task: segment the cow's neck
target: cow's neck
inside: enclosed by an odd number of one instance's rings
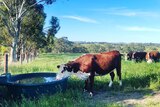
[[[79,78],[79,79],[86,80],[90,75],[90,73],[85,73],[81,71],[77,71],[76,73],[71,73],[73,74]]]

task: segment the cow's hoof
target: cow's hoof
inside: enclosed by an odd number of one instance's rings
[[[112,86],[113,82],[111,80],[108,86],[109,86],[110,89]]]
[[[108,87],[111,88],[112,87],[112,83],[111,86],[109,83]]]
[[[109,88],[113,87],[111,86],[113,85],[108,85]]]
[[[91,92],[89,93],[90,97],[93,97],[93,92]]]

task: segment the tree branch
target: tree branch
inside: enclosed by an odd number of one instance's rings
[[[22,17],[21,16],[22,10],[26,1],[24,0],[23,1],[20,7],[18,18]]]
[[[5,19],[2,19],[2,20],[4,24],[7,28],[8,31],[13,38],[14,36],[14,35],[11,30]]]
[[[7,5],[3,0],[2,2],[7,9],[9,11],[10,11],[9,7]]]
[[[38,4],[44,1],[45,0],[41,0],[37,2],[36,2],[24,10],[21,14],[22,17],[28,10],[29,9],[36,5],[37,4]],[[44,4],[45,4],[45,3],[44,2]]]

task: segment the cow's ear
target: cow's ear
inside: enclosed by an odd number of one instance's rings
[[[57,68],[60,68],[60,65],[57,65]]]

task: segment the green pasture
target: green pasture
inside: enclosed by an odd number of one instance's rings
[[[147,96],[149,96],[152,92],[160,90],[160,63],[155,63],[149,64],[145,62],[137,63],[130,61],[126,61],[122,60],[122,74],[123,86],[121,87],[120,88],[119,83],[117,75],[116,74],[112,89],[108,87],[108,86],[110,78],[109,74],[101,77],[99,76],[95,77],[94,90],[96,94],[107,92],[111,94],[117,94],[117,92],[122,93],[129,93],[136,92],[143,93]],[[40,99],[30,100],[24,98],[21,102],[11,101],[1,101],[0,104],[2,106],[11,107],[9,106],[18,107],[116,107],[120,107],[125,105],[114,102],[106,102],[99,100],[95,100],[96,95],[92,98],[90,97],[88,93],[84,93],[82,90],[84,86],[84,81],[79,79],[75,77],[71,77],[68,81],[68,86],[67,90],[63,93],[58,93],[52,96],[42,96]],[[27,73],[34,72],[56,72],[58,71],[57,66],[59,64],[65,63],[76,58],[83,54],[72,54],[66,53],[68,54],[42,54],[32,62],[28,63],[19,64],[9,65],[9,71],[13,74]],[[2,69],[2,65],[1,67],[0,69]]]

